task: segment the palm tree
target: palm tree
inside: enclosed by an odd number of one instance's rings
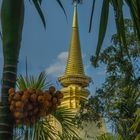
[[[15,126],[15,132],[14,139],[19,140],[17,139],[32,140],[46,140],[48,139],[53,140],[57,138],[57,139],[61,140],[65,139],[69,140],[73,137],[76,139],[74,140],[79,140],[80,138],[78,135],[78,131],[76,125],[75,127],[74,122],[73,120],[75,115],[70,109],[63,107],[58,107],[56,111],[45,117],[41,118],[38,122],[34,124],[29,126],[27,125],[21,125]],[[42,72],[36,79],[34,76],[30,76],[29,79],[26,75],[25,79],[21,74],[19,77],[17,82],[18,88],[21,91],[28,90],[26,89],[32,88],[36,90],[44,90],[50,85],[49,82],[46,82],[46,76],[44,72]]]
[[[17,68],[18,60],[21,44],[22,36],[22,32],[24,20],[24,0],[4,0],[2,1],[1,12],[1,16],[2,36],[3,50],[4,62],[2,80],[1,99],[0,110],[0,138],[3,140],[11,140],[13,135],[13,130],[12,117],[10,111],[9,113],[8,100],[8,91],[11,87],[15,87],[16,82]],[[45,19],[42,12],[41,7],[42,0],[32,0],[33,3],[40,16],[43,23],[44,27],[46,26],[45,21]],[[64,10],[60,0],[56,0],[63,10]]]

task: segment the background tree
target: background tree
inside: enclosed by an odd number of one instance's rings
[[[127,138],[128,140],[132,140],[136,137],[138,132],[134,132],[131,128],[136,118],[134,114],[136,111],[140,106],[139,102],[140,92],[140,78],[139,55],[140,57],[138,40],[135,36],[133,25],[131,21],[131,20],[126,19],[128,20],[125,20],[125,32],[127,39],[127,43],[129,54],[130,54],[128,58],[127,52],[122,51],[122,47],[119,41],[119,39],[118,34],[113,35],[112,38],[112,42],[111,46],[106,48],[99,56],[99,60],[98,63],[101,63],[106,65],[106,78],[104,83],[101,88],[97,89],[96,93],[94,97],[90,97],[87,104],[82,104],[81,110],[80,112],[81,114],[79,120],[93,120],[97,121],[100,120],[99,117],[103,117],[107,119],[107,121],[111,123],[113,127],[113,131],[121,135],[124,140]],[[96,56],[92,56],[91,60],[93,65],[96,66],[95,62],[96,60]],[[83,114],[83,110],[85,110],[84,112]],[[139,131],[138,128],[137,131]]]

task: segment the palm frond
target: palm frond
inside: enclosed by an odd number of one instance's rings
[[[45,28],[46,28],[46,23],[44,15],[41,7],[41,2],[43,1],[37,0],[32,0],[33,3],[40,17]]]
[[[119,135],[115,135],[108,133],[102,135],[98,137],[97,136],[97,140],[123,140],[121,136]]]
[[[64,138],[69,140],[72,136],[73,137],[76,139],[80,139],[79,135],[78,134],[78,130],[76,126],[75,127],[73,119],[75,118],[75,113],[72,112],[71,109],[69,109],[65,107],[60,107],[55,111],[57,112],[53,112],[52,115],[59,121],[62,128],[62,134],[61,136],[64,140]]]
[[[46,140],[51,139],[49,140],[54,140],[54,138],[58,137],[57,131],[54,126],[51,125],[47,119],[48,118],[43,118],[42,120],[35,124],[34,129],[33,135],[32,138],[34,140]]]
[[[45,18],[41,5],[42,4],[42,0],[29,0],[30,3],[32,1],[40,17],[43,24],[44,28],[46,28],[46,22]],[[56,1],[64,13],[64,14],[66,17],[67,20],[67,15],[64,7],[61,1],[62,0],[56,0]]]
[[[92,24],[93,20],[93,16],[95,7],[95,0],[93,0],[92,8],[91,12],[90,21],[89,28],[89,32],[91,32]]]
[[[47,87],[51,85],[51,83],[50,82],[46,82],[46,77],[47,79],[46,74],[45,72],[41,72],[38,77],[35,77],[31,75],[30,77],[29,75],[29,78],[22,76],[24,75],[19,75],[17,82],[17,85],[20,90],[26,90],[28,88],[32,88],[38,90],[43,90],[47,88]]]
[[[100,25],[99,30],[98,41],[96,51],[97,60],[102,46],[102,45],[105,35],[107,27],[108,19],[109,12],[109,8],[110,0],[104,0],[103,2],[101,14]]]

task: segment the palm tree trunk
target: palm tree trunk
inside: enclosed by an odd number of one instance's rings
[[[2,36],[3,48],[4,64],[3,69],[2,86],[1,95],[0,114],[0,139],[3,140],[12,140],[13,138],[13,121],[12,116],[9,110],[8,101],[8,92],[9,88],[14,87],[15,87],[17,70],[17,66],[20,48],[20,45],[22,36],[22,32],[24,17],[24,0],[4,0],[2,1],[1,14]]]

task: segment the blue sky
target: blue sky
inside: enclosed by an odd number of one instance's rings
[[[70,0],[63,1],[64,6],[67,12],[68,22],[67,22],[63,12],[55,0],[43,1],[43,10],[46,18],[46,22],[47,26],[45,31],[43,27],[40,19],[33,5],[26,0],[25,3],[25,19],[23,32],[22,45],[20,52],[18,68],[18,73],[25,74],[25,61],[26,55],[28,60],[28,66],[29,74],[35,75],[39,73],[45,69],[48,74],[48,81],[52,81],[56,86],[61,87],[57,84],[57,77],[63,74],[66,64],[69,47],[71,35],[71,27],[72,23],[73,11],[73,6]],[[95,84],[90,84],[90,90],[93,95],[96,88],[98,88],[104,80],[105,76],[105,68],[102,66],[97,69],[93,68],[90,63],[90,59],[91,55],[95,53],[97,43],[98,35],[99,22],[101,3],[99,0],[97,4],[94,15],[94,21],[92,31],[91,33],[88,33],[88,29],[90,16],[90,12],[92,4],[92,0],[87,0],[83,2],[83,4],[78,6],[78,11],[79,29],[81,45],[82,52],[85,70],[86,74],[92,78]],[[113,12],[111,12],[109,18],[108,27],[106,37],[103,44],[103,47],[107,47],[110,43],[111,35],[116,32],[115,26],[113,18]],[[2,45],[0,41],[0,80],[1,78],[3,62],[2,51]],[[111,11],[113,10],[110,8]],[[127,15],[127,9],[126,12]]]

